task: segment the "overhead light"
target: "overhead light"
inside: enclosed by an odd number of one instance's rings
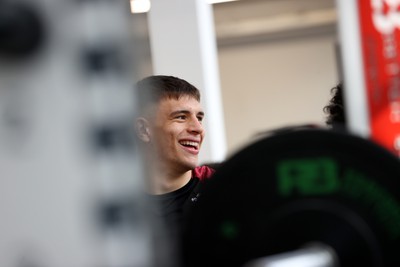
[[[130,0],[130,4],[131,12],[134,13],[144,13],[149,11],[151,6],[150,0]]]
[[[239,1],[237,0],[207,0],[209,4],[215,4],[219,3],[228,2]]]
[[[151,5],[150,0],[130,0],[130,3],[131,13],[144,13],[149,11],[151,7]],[[206,1],[210,4],[214,4],[228,2],[239,1],[237,0],[208,0]]]

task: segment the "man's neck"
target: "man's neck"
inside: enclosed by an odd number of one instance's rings
[[[182,173],[178,172],[169,171],[155,171],[154,169],[150,171],[148,179],[149,183],[147,185],[147,191],[151,194],[163,194],[171,192],[177,190],[181,188],[188,183],[192,176],[192,171],[190,170]]]

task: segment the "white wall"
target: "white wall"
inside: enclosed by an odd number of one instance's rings
[[[337,65],[335,51],[335,34],[327,34],[300,39],[291,38],[278,41],[262,42],[223,47],[219,48],[219,59],[221,86],[223,100],[227,139],[228,155],[251,140],[256,133],[282,126],[305,123],[324,123],[324,117],[323,108],[330,99],[330,89],[338,82]]]

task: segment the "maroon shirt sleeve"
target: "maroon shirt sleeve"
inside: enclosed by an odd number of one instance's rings
[[[192,176],[194,177],[198,177],[200,180],[201,181],[206,179],[212,176],[213,173],[214,175],[215,170],[213,168],[206,166],[197,166],[192,172]]]

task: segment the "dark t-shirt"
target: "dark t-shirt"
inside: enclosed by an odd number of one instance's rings
[[[180,223],[183,215],[183,207],[188,200],[189,202],[192,192],[196,187],[200,181],[197,177],[192,177],[186,185],[179,189],[175,191],[160,195],[149,195],[149,198],[152,204],[152,212],[154,215],[164,219],[167,223],[172,224]]]
[[[196,203],[201,194],[201,188],[204,181],[210,177],[211,177],[215,170],[207,166],[199,166],[192,171],[192,177],[186,185],[175,191],[160,195],[147,195],[149,202],[149,213],[154,225],[156,225],[155,231],[157,236],[155,250],[157,255],[157,259],[162,262],[165,260],[169,262],[172,260],[176,261],[173,266],[179,266],[180,252],[179,248],[181,231],[182,226],[186,223],[187,213]]]
[[[200,195],[200,191],[201,183],[208,178],[214,173],[214,169],[207,166],[200,166],[195,168],[192,172],[192,177],[186,185],[179,189],[165,194],[157,195],[148,195],[150,201],[151,207],[151,212],[153,216],[159,217],[163,219],[169,226],[173,226],[182,224],[183,219],[185,210],[189,208],[195,203]]]

